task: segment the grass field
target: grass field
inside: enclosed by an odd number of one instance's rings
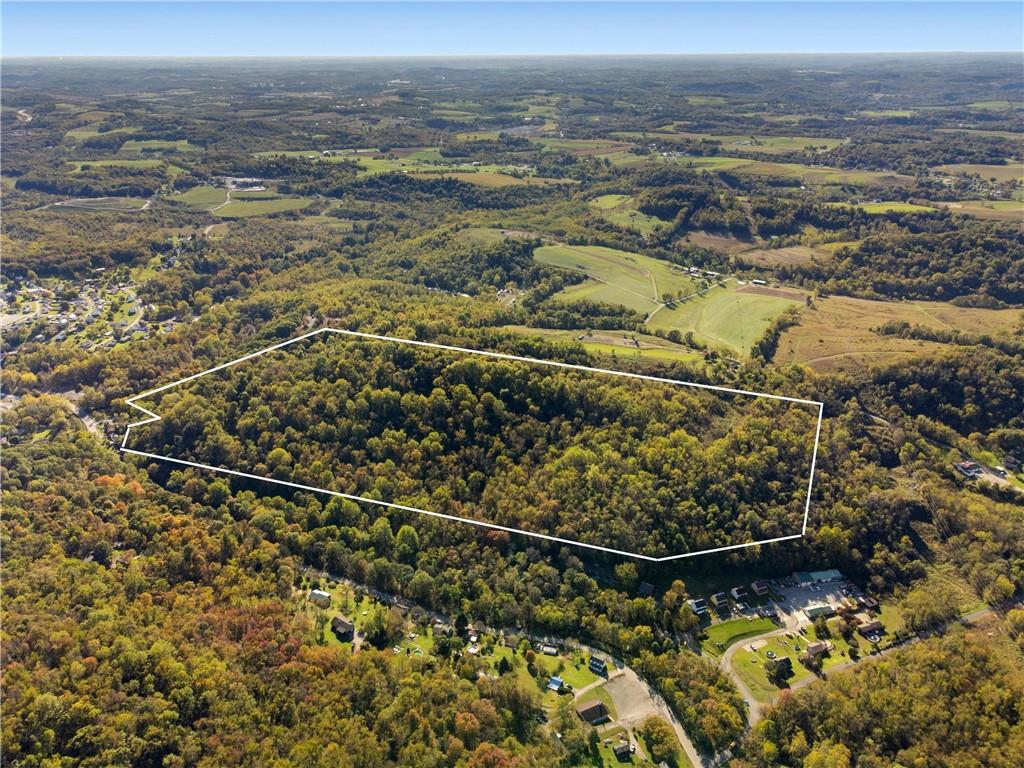
[[[125,127],[113,129],[109,131],[102,132],[98,130],[100,123],[93,124],[73,129],[65,133],[65,138],[77,142],[103,135],[133,132],[140,129],[133,127]]]
[[[994,179],[998,182],[1007,182],[1024,180],[1024,163],[1018,162],[1010,162],[1005,165],[965,164],[954,164],[935,166],[932,170],[941,173],[951,175],[977,175],[984,179]]]
[[[51,207],[76,210],[109,211],[135,211],[142,210],[148,201],[144,198],[128,197],[103,197],[99,198],[81,198],[63,201],[55,204]]]
[[[223,188],[205,185],[192,188],[183,193],[175,195],[169,199],[177,202],[181,202],[191,206],[208,210],[225,202],[227,191]]]
[[[636,209],[634,197],[627,195],[611,194],[601,196],[588,201],[589,206],[600,213],[605,219],[619,227],[635,230],[645,235],[650,234],[660,227],[670,224],[656,217],[645,214]]]
[[[934,212],[936,208],[928,206],[897,201],[864,203],[855,205],[869,214],[880,215],[878,214],[899,213]]]
[[[872,364],[883,364],[942,349],[944,345],[934,342],[877,335],[872,330],[890,321],[903,322],[940,329],[1008,336],[1020,321],[1022,311],[1013,309],[1000,310],[956,307],[943,302],[885,302],[834,296],[816,299],[813,306],[802,308],[800,324],[788,329],[782,334],[774,360],[778,363],[801,363],[819,371],[856,370]]]
[[[954,213],[969,215],[984,219],[1024,222],[1024,202],[1016,200],[971,200],[943,203],[939,203]]]
[[[715,656],[721,655],[728,647],[741,640],[763,634],[779,628],[774,622],[766,618],[749,619],[745,618],[739,618],[712,625],[705,630],[706,637],[700,642],[704,652]]]
[[[756,249],[739,253],[736,256],[737,261],[754,266],[767,267],[795,265],[808,263],[817,258],[827,257],[828,253],[822,253],[819,249],[806,246],[790,246],[781,248]]]
[[[703,364],[703,357],[700,353],[656,336],[625,331],[606,330],[586,332],[575,330],[544,329],[515,325],[505,325],[501,329],[524,335],[536,336],[566,343],[579,344],[591,354],[614,358],[623,357],[631,358],[636,357],[672,362],[686,362],[694,364]]]
[[[749,286],[738,287],[733,281],[723,286],[714,286],[705,295],[661,309],[648,322],[650,328],[667,330],[676,329],[683,333],[692,331],[696,339],[710,346],[735,353],[747,354],[754,342],[760,339],[772,321],[788,308],[803,305],[803,294],[793,291],[774,292],[770,289],[761,292]]]
[[[311,202],[312,198],[278,198],[261,200],[232,202],[212,213],[217,216],[228,218],[238,218],[265,215],[302,209]]]
[[[726,171],[752,175],[781,177],[798,179],[805,184],[820,185],[845,185],[860,186],[910,183],[914,179],[904,175],[871,171],[850,171],[822,166],[815,166],[798,163],[767,162],[734,157],[675,156],[668,159],[695,170]]]
[[[559,292],[558,297],[567,301],[586,299],[622,305],[642,313],[649,313],[659,306],[663,292],[687,295],[698,289],[693,279],[672,267],[669,263],[633,253],[595,246],[575,246],[557,245],[538,248],[534,253],[535,260],[545,264],[587,274],[592,279]]]
[[[696,133],[672,131],[666,135],[698,141],[704,140],[720,143],[725,151],[739,151],[769,154],[781,154],[807,150],[828,151],[844,143],[845,139],[799,136],[737,135]]]
[[[124,142],[118,152],[124,153],[165,152],[179,153],[196,152],[202,151],[201,147],[191,144],[186,140],[161,140],[157,139],[147,140],[137,140],[133,139]]]
[[[71,166],[71,173],[78,173],[89,167],[117,167],[143,169],[164,167],[168,176],[176,176],[186,172],[181,167],[166,163],[163,159],[152,158],[144,159],[110,159],[79,161],[68,161],[67,165]]]

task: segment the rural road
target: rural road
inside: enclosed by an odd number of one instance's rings
[[[636,713],[627,718],[621,718],[618,722],[633,727],[652,715],[659,715],[671,726],[688,758],[695,768],[702,768],[708,763],[698,751],[666,702],[651,686],[629,667],[623,667],[612,672],[608,678],[609,688],[614,681],[616,688],[609,691],[616,703],[623,699],[633,710],[634,703],[637,709]],[[451,618],[439,612],[415,605],[411,602],[336,574],[332,574],[316,568],[306,567],[307,572],[361,589],[381,602],[408,610],[415,607],[433,620],[452,626]],[[515,629],[515,633],[536,642],[557,642],[605,658],[607,654],[573,639],[569,640],[545,635],[536,635],[525,630]],[[576,698],[605,681],[597,681],[576,691]],[[493,634],[499,634],[501,630],[485,625],[483,630]]]
[[[787,625],[760,635],[743,639],[729,646],[723,654],[719,662],[719,667],[732,681],[743,697],[747,705],[749,727],[753,729],[763,718],[764,708],[769,705],[758,701],[740,675],[736,672],[732,662],[735,652],[739,649],[759,641],[773,638],[795,630]],[[917,641],[920,637],[914,637],[909,640],[855,660],[850,660],[832,667],[828,670],[828,674],[834,674],[887,654]],[[959,617],[959,621],[970,623],[993,613],[991,608],[986,607]],[[795,691],[823,678],[813,675],[795,683],[786,690]]]
[[[16,115],[18,120],[22,122],[30,122],[33,120],[33,116],[24,109],[22,109],[17,111]]]

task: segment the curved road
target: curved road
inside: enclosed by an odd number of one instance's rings
[[[723,654],[719,662],[719,667],[732,681],[743,697],[747,705],[749,729],[755,727],[763,718],[764,708],[769,705],[759,701],[733,667],[732,660],[736,651],[755,642],[768,639],[795,631],[793,627],[784,626],[763,634],[743,639],[729,646]],[[828,670],[829,674],[840,672],[870,660],[875,659],[917,641],[921,637],[915,636],[909,640],[868,655],[833,666]],[[957,620],[969,623],[993,613],[991,608],[986,607],[962,616]],[[797,690],[823,678],[813,675],[793,684],[790,688],[781,690]]]
[[[641,677],[631,668],[623,666],[612,671],[606,679],[584,687],[575,692],[576,698],[591,690],[601,683],[621,678],[635,690],[644,692],[650,701],[650,706],[643,712],[632,717],[622,718],[618,721],[631,727],[638,724],[652,714],[658,714],[671,726],[688,758],[695,768],[703,768],[707,761],[697,750],[665,700]],[[305,571],[354,587],[358,587],[382,603],[409,610],[414,607],[429,617],[450,626],[453,624],[451,617],[354,581],[348,578],[306,566]],[[537,635],[528,631],[516,629],[515,633],[536,642],[555,642],[581,650],[589,654],[604,656],[609,654],[573,639],[559,638],[547,635]],[[492,634],[499,634],[502,630],[484,625],[484,630]]]

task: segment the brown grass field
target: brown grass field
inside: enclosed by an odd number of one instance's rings
[[[1024,202],[1009,200],[992,201],[988,200],[971,200],[965,201],[938,203],[950,209],[954,213],[976,216],[977,218],[1003,221],[1016,221],[1024,224]]]
[[[877,335],[870,330],[890,321],[903,321],[932,328],[998,335],[1009,335],[1024,322],[1024,313],[1017,309],[998,310],[956,307],[944,302],[883,302],[836,296],[816,299],[813,306],[801,309],[801,323],[783,332],[774,360],[777,364],[800,363],[819,371],[854,370],[896,361],[943,348],[941,343]]]
[[[1024,163],[1018,162],[1012,162],[1005,165],[959,164],[944,165],[936,166],[934,170],[939,172],[953,175],[968,174],[976,174],[985,179],[994,179],[999,182],[1007,182],[1024,179]]]
[[[827,260],[831,254],[806,246],[792,246],[775,249],[755,249],[735,254],[737,261],[752,266],[769,267],[795,265],[808,263],[816,259],[820,261]]]

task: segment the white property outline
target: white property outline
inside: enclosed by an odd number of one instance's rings
[[[248,479],[272,483],[302,490],[482,527],[615,554],[653,562],[662,562],[801,538],[806,534],[824,407],[823,402],[693,382],[689,382],[630,372],[609,370],[576,364],[532,358],[490,351],[473,349],[334,328],[324,327],[312,331],[128,398],[126,404],[146,414],[148,418],[128,424],[119,450],[126,453]],[[160,421],[162,417],[135,402],[211,374],[323,333],[338,334],[359,339],[369,339],[485,356],[495,358],[642,380],[814,406],[818,406],[818,417],[812,454],[803,522],[801,533],[661,557],[654,557],[502,525],[431,511],[409,506],[252,474],[128,448],[127,443],[132,428]]]

